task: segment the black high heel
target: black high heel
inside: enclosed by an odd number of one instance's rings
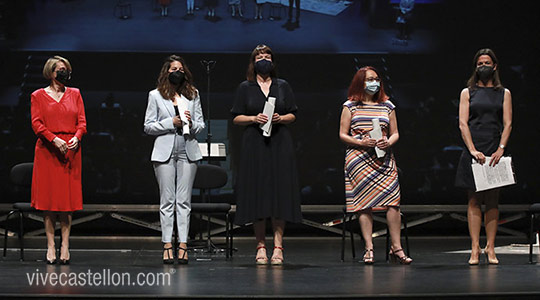
[[[412,259],[406,255],[402,249],[395,250],[391,249],[389,254],[392,259],[393,262],[398,262],[403,265],[408,265],[412,263]],[[404,255],[400,257],[395,253],[399,253],[397,252],[403,252]]]
[[[163,261],[163,264],[174,264],[174,254],[172,258],[171,258],[169,250],[172,252],[173,248],[171,245],[171,247],[165,248],[162,250],[167,253],[167,258],[165,259],[164,257]]]
[[[183,250],[184,251],[182,256],[181,258],[179,254],[178,257],[178,264],[188,264],[188,260],[189,259],[185,258],[187,253],[187,248],[183,248],[179,246],[179,250]]]

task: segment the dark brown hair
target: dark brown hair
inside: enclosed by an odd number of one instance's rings
[[[467,86],[471,89],[475,89],[479,80],[479,77],[476,70],[477,68],[477,63],[480,56],[484,55],[488,55],[492,60],[494,65],[492,66],[497,66],[493,74],[493,79],[492,79],[495,90],[499,90],[504,88],[501,82],[499,75],[498,60],[493,50],[488,48],[484,48],[479,50],[475,55],[473,61],[473,71],[470,77],[467,82]]]
[[[270,54],[273,62],[275,66],[275,62],[273,53],[270,47],[266,45],[262,44],[256,46],[254,50],[252,51],[246,74],[246,79],[249,81],[255,81],[256,79],[255,64],[255,57],[260,54]],[[270,73],[270,77],[274,78],[277,77],[277,73],[275,67]]]
[[[188,99],[193,100],[196,96],[196,89],[193,84],[193,77],[185,61],[182,57],[175,55],[170,55],[165,61],[161,69],[157,82],[157,89],[161,95],[165,99],[172,100],[177,92],[180,95],[184,95]],[[168,71],[172,62],[177,61],[182,64],[184,71],[185,80],[181,85],[177,87],[171,84],[168,79],[169,72]]]
[[[365,85],[366,74],[368,70],[372,70],[379,75],[378,71],[374,67],[366,66],[359,69],[354,76],[349,87],[347,96],[349,101],[362,101],[366,99],[366,93],[364,89]],[[378,103],[381,103],[389,99],[389,98],[385,93],[382,81],[380,83],[380,88],[378,92],[373,95],[373,99]]]

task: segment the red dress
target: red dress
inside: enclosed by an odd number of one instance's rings
[[[52,142],[56,136],[67,142],[74,136],[81,140],[86,131],[86,121],[83,101],[78,89],[66,87],[64,95],[58,103],[46,93],[44,89],[37,90],[31,94],[31,117],[32,127],[38,138],[35,149],[31,196],[31,206],[39,210],[56,211],[73,211],[82,209],[81,158],[81,150],[80,146],[75,150],[69,150],[64,156]]]

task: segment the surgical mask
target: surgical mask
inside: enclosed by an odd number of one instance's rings
[[[257,61],[255,64],[255,70],[258,74],[265,75],[270,74],[270,73],[273,69],[273,63],[269,60],[264,59]]]
[[[62,84],[65,85],[68,83],[71,78],[71,74],[69,71],[65,70],[59,70],[57,71],[56,72],[56,77],[55,79]]]
[[[373,95],[379,91],[380,87],[380,82],[374,80],[372,81],[366,81],[365,83],[365,87],[364,89],[367,94],[372,95]]]
[[[185,80],[185,75],[183,72],[179,71],[174,71],[176,72],[170,72],[168,76],[168,79],[171,84],[176,85],[181,85]]]
[[[484,65],[479,67],[478,67],[476,71],[478,76],[481,81],[485,84],[492,78],[494,72],[494,68],[491,66]]]

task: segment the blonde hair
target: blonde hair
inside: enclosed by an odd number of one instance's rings
[[[58,62],[63,62],[66,66],[69,72],[72,72],[72,68],[70,63],[67,59],[60,56],[55,56],[48,59],[43,68],[43,75],[45,79],[51,80],[52,78],[52,74],[54,71],[56,67]]]

